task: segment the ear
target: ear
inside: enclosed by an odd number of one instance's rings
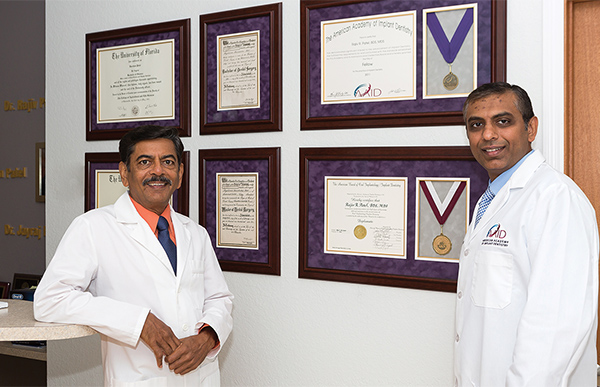
[[[179,189],[180,188],[182,184],[182,180],[184,169],[184,165],[182,162],[179,166],[178,176],[179,178],[179,183],[177,189]]]
[[[129,185],[128,178],[128,173],[126,164],[124,162],[120,162],[119,165],[119,172],[122,180],[122,184],[126,187],[130,186]]]
[[[529,121],[527,129],[528,135],[528,140],[530,144],[534,141],[537,134],[538,126],[538,118],[534,115]]]

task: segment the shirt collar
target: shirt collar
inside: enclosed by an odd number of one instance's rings
[[[489,187],[492,192],[496,195],[500,190],[508,181],[514,173],[522,164],[525,160],[527,158],[535,151],[531,149],[531,151],[521,158],[516,164],[506,171],[500,175],[493,181],[489,181]]]
[[[130,196],[128,196],[139,214],[146,222],[154,232],[156,231],[158,220],[160,216],[162,216],[166,218],[169,224],[169,230],[172,235],[173,227],[170,214],[170,207],[168,204],[162,214],[159,215],[147,209],[138,203]]]

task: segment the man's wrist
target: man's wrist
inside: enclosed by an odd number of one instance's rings
[[[213,346],[211,350],[213,350],[219,347],[220,343],[218,337],[218,336],[214,330],[211,326],[207,324],[203,324],[203,326],[199,329],[198,334],[205,333],[209,335],[214,341],[215,344]]]

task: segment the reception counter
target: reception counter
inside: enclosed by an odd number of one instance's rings
[[[33,347],[14,345],[10,342],[17,341],[38,341],[59,340],[76,338],[93,335],[96,331],[86,326],[69,324],[47,323],[35,321],[33,314],[33,302],[21,300],[0,300],[8,303],[8,307],[0,309],[0,354],[22,357],[38,360],[46,360],[45,348],[42,349]]]

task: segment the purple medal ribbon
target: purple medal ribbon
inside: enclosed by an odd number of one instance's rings
[[[453,63],[473,23],[473,8],[467,8],[450,42],[449,42],[445,33],[437,17],[436,13],[432,12],[427,14],[427,24],[438,47],[442,55],[448,64]]]

